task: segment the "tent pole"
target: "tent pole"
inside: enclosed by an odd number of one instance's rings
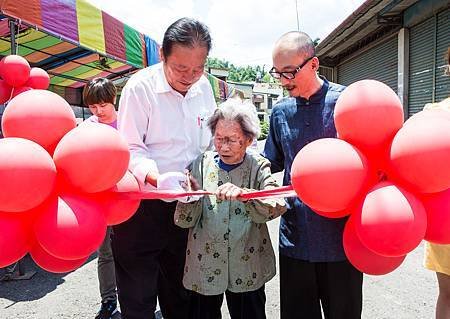
[[[15,37],[16,33],[15,21],[11,19],[9,21],[10,30],[11,40],[11,54],[15,55],[16,53],[16,41]]]

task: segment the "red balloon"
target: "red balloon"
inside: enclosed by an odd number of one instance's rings
[[[425,240],[438,244],[450,244],[450,188],[442,192],[422,196],[422,200],[427,214],[427,227],[425,236]]]
[[[2,120],[2,124],[3,132],[5,137],[22,137],[33,141],[39,144],[52,154],[58,142],[67,132],[76,127],[75,115],[70,106],[63,98],[53,92],[42,90],[30,90],[19,95],[11,100],[4,112]]]
[[[117,130],[107,125],[91,123],[79,126],[71,131],[63,137],[55,150],[53,158],[58,171],[58,177],[62,186],[67,189],[72,187],[80,191],[91,193],[101,192],[110,188],[117,184],[124,175],[127,170],[130,156],[127,143],[120,135]]]
[[[297,194],[302,201],[313,209],[322,212],[336,212],[344,210],[349,207],[365,193],[369,186],[372,177],[369,169],[367,160],[358,150],[348,143],[342,140],[330,138],[325,138],[314,141],[305,146],[296,156],[293,162],[291,170],[291,179],[292,185]]]
[[[51,157],[44,149],[34,142],[25,139],[17,138],[5,138],[0,140],[0,210],[8,212],[22,212],[33,208],[44,202],[53,190],[55,186],[56,174],[56,169]]]
[[[339,137],[357,147],[367,156],[369,160],[375,159],[379,162],[383,162],[383,153],[388,147],[392,139],[396,133],[402,126],[404,118],[403,107],[396,93],[388,86],[381,82],[373,80],[362,80],[352,84],[345,89],[337,100],[334,113],[335,124]]]
[[[392,257],[403,256],[417,247],[424,237],[426,229],[426,213],[422,204],[415,196],[401,188],[389,182],[381,182],[374,187],[367,195],[363,203],[361,212],[353,214],[355,218],[355,223],[358,236],[363,244],[372,251],[380,255]]]
[[[85,263],[89,256],[80,259],[74,260],[66,260],[55,257],[48,253],[37,243],[33,247],[30,252],[31,257],[38,266],[47,271],[54,273],[66,273],[75,270],[81,266]]]
[[[28,62],[23,57],[16,55],[10,55],[2,58],[2,76],[7,84],[13,87],[20,87],[24,85],[27,81],[29,77],[30,73],[30,66]]]
[[[11,98],[11,94],[12,88],[4,81],[0,79],[0,104],[4,104],[5,103]]]
[[[341,218],[347,216],[351,215],[351,211],[346,209],[346,210],[339,211],[335,212],[324,212],[312,209],[315,213],[324,217],[331,218]]]
[[[102,206],[106,219],[108,225],[117,225],[131,218],[137,210],[140,204],[140,200],[135,200],[121,199],[120,193],[127,192],[139,192],[139,185],[135,177],[128,171],[127,171],[121,180],[111,189],[102,193],[93,194]]]
[[[75,260],[82,259],[94,252],[102,243],[106,233],[106,220],[101,210],[101,206],[95,202],[79,195],[72,194],[62,196],[48,206],[47,210],[40,214],[37,218],[34,225],[34,229],[37,241],[48,253],[60,259]]]
[[[28,250],[29,236],[29,230],[26,224],[22,219],[20,214],[13,214],[0,212],[0,268],[2,268],[12,264],[25,256]]]
[[[392,143],[390,151],[390,169],[394,180],[415,192],[426,193],[433,193],[443,191],[450,188],[450,128],[449,121],[444,118],[430,116],[416,119],[398,131]]]
[[[360,271],[372,275],[384,275],[394,270],[400,266],[406,256],[392,257],[387,257],[379,255],[364,246],[357,235],[354,222],[353,217],[350,217],[346,224],[343,235],[343,246],[347,257],[352,265]]]
[[[3,69],[4,59],[3,57],[0,61],[0,76],[3,80]]]
[[[26,85],[34,89],[40,89],[44,90],[48,89],[50,82],[50,78],[48,74],[45,70],[42,69],[37,67],[33,67],[30,71],[30,75]]]
[[[12,97],[15,97],[20,94],[27,91],[32,90],[32,88],[27,86],[24,86],[20,87],[16,87],[12,89]]]

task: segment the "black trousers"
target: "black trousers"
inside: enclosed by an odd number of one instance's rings
[[[148,319],[153,318],[158,298],[162,314],[165,319],[175,319],[188,318],[189,312],[189,292],[183,287],[182,282],[188,231],[175,225],[172,219],[177,202],[169,203],[158,200],[143,200],[138,210],[132,218],[124,223],[113,227],[112,245],[114,257],[119,301],[123,319]]]
[[[266,298],[264,284],[262,287],[254,291],[239,293],[234,293],[227,290],[225,293],[227,304],[231,319],[266,319],[265,308]],[[191,310],[190,319],[221,319],[221,308],[223,301],[223,294],[209,296],[203,295],[193,292],[192,291],[191,304]]]
[[[337,262],[314,263],[291,258],[286,256],[280,255],[280,289],[281,319],[322,319],[321,306],[326,319],[357,319],[361,318],[362,306],[362,289],[363,275],[347,261]]]

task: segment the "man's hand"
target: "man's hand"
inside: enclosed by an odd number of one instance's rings
[[[191,185],[198,189],[198,183],[192,178],[187,174],[179,172],[167,172],[158,176],[157,181],[157,190],[169,190],[181,192],[188,192],[192,190]],[[203,196],[187,196],[185,197],[177,198],[173,200],[164,200],[167,201],[172,201],[177,200],[184,203],[194,202],[199,200]]]
[[[160,174],[157,178],[157,189],[160,190],[169,190],[178,191],[183,192],[181,191],[186,191],[187,183],[187,175],[180,172],[168,172],[166,173]]]

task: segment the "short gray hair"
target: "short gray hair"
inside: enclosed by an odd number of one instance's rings
[[[255,106],[250,102],[244,101],[240,99],[236,98],[230,98],[225,102],[219,105],[215,112],[209,119],[207,124],[211,131],[212,135],[216,134],[215,133],[216,126],[219,120],[228,120],[233,121],[239,124],[245,136],[252,140],[256,138],[260,135],[260,128],[259,121],[256,110]]]

